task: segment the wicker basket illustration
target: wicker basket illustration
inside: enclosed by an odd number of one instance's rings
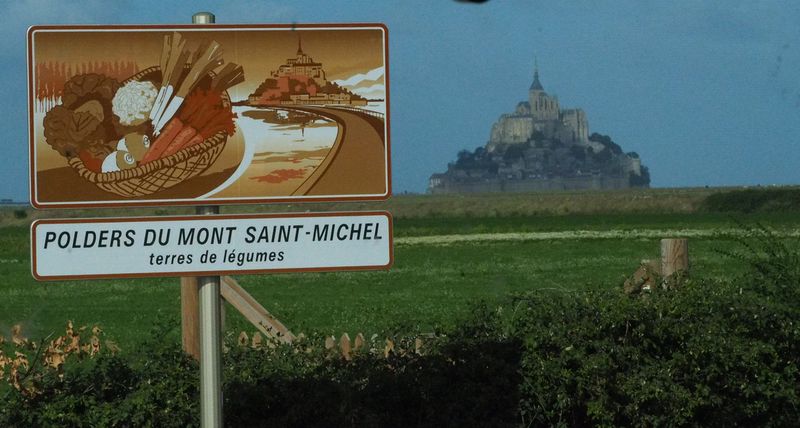
[[[227,134],[222,130],[201,143],[183,149],[169,156],[129,169],[105,173],[99,173],[88,169],[79,157],[68,158],[68,163],[81,177],[94,184],[101,189],[125,197],[134,197],[152,194],[176,185],[202,173],[214,163],[223,150],[227,141]],[[155,66],[144,70],[126,80],[123,84],[133,80],[150,80],[156,75],[160,75],[159,67]],[[222,95],[224,106],[230,107],[230,99],[226,90]]]

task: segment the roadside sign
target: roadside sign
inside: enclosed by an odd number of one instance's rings
[[[388,269],[393,261],[391,215],[386,212],[348,212],[344,213],[305,213],[299,214],[110,218],[36,220],[31,227],[32,273],[37,280],[64,280],[73,279],[219,275],[282,272]]]
[[[248,203],[387,199],[391,195],[389,135],[388,44],[386,27],[378,24],[263,25],[210,25],[132,26],[34,26],[28,31],[28,68],[31,204],[37,208],[179,205],[216,205]]]

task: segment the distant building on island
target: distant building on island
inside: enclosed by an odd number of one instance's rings
[[[547,94],[540,81],[537,66],[528,94],[528,100],[518,103],[513,113],[502,115],[492,127],[488,144],[471,152],[465,150],[459,153],[456,162],[449,164],[447,172],[434,174],[429,179],[429,193],[511,192],[586,189],[619,189],[633,187],[649,187],[649,172],[635,152],[626,153],[607,136],[589,133],[588,119],[582,109],[561,109],[558,98]]]
[[[271,76],[276,79],[285,77],[290,78],[297,76],[301,76],[318,79],[321,81],[326,81],[326,75],[321,63],[316,62],[308,55],[302,51],[302,40],[298,38],[298,47],[296,57],[287,59],[287,62],[279,67],[278,70],[271,72]]]
[[[316,62],[302,50],[302,41],[298,39],[298,47],[295,58],[287,58],[286,62],[270,73],[270,75],[248,98],[248,105],[366,105],[368,100],[333,82],[328,81],[322,63]]]

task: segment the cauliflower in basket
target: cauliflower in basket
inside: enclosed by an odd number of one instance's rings
[[[148,81],[130,81],[118,89],[112,100],[112,110],[114,114],[118,116],[121,124],[126,125],[138,125],[143,123],[149,118],[149,114],[154,104],[158,91],[154,85]]]

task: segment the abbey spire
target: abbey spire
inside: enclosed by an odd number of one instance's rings
[[[544,90],[542,85],[539,79],[538,62],[538,60],[535,60],[534,75],[534,79],[531,85],[530,90],[533,91],[535,90],[542,91]]]
[[[534,79],[529,90],[529,106],[531,114],[534,120],[541,121],[551,121],[559,119],[560,111],[558,100],[555,96],[548,95],[544,90],[539,78],[538,61],[535,60]]]

